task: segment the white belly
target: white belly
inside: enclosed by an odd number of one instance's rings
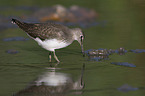
[[[37,38],[33,40],[37,41],[40,46],[41,46],[45,49],[51,51],[55,51],[53,50],[63,48],[69,45],[70,44],[72,43],[68,43],[62,42],[56,39],[48,40],[42,41],[41,39]]]

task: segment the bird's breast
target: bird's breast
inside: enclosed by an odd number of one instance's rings
[[[37,43],[45,49],[51,51],[55,51],[53,50],[63,48],[71,44],[72,42],[69,43],[67,42],[55,39],[47,39],[42,41],[40,38],[35,38],[37,39],[33,39],[37,42],[39,42]]]

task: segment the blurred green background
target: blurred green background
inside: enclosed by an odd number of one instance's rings
[[[104,48],[109,49],[116,49],[122,47],[126,49],[145,49],[145,1],[143,0],[0,0],[0,7],[6,7],[5,10],[0,9],[0,15],[11,19],[12,16],[21,16],[31,14],[29,10],[14,10],[10,8],[6,9],[8,7],[25,6],[37,6],[41,8],[44,7],[50,7],[57,4],[61,4],[67,8],[73,5],[77,5],[83,7],[95,10],[98,14],[97,22],[106,22],[104,26],[99,25],[87,28],[82,28],[85,34],[85,38],[84,43],[85,50],[92,49]],[[70,70],[65,71],[63,70],[59,72],[67,73],[71,74],[75,80],[79,75],[82,64],[86,65],[84,76],[85,86],[83,96],[145,96],[145,63],[144,56],[145,58],[145,53],[140,53],[136,54],[127,52],[125,55],[121,55],[114,54],[109,56],[110,59],[99,62],[92,61],[88,61],[87,56],[83,58],[80,52],[80,48],[79,43],[75,42],[66,48],[55,51],[61,62],[57,67],[60,68],[70,68]],[[22,30],[14,28],[10,28],[0,31],[0,67],[0,81],[1,85],[0,90],[0,96],[9,96],[12,94],[24,89],[28,83],[34,80],[39,75],[43,72],[45,72],[48,65],[48,52],[37,45],[36,41],[30,40],[25,42],[21,41],[16,41],[6,42],[2,41],[3,38],[18,36],[28,37]],[[127,84],[136,88],[138,88],[138,90],[126,92],[127,93],[116,90],[121,86],[125,84]],[[110,62],[128,62],[137,66],[133,68],[123,66],[111,65]],[[10,49],[14,49],[20,52],[17,54],[9,54],[5,51]]]

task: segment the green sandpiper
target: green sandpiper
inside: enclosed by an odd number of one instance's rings
[[[82,30],[79,28],[73,28],[71,29],[66,26],[63,25],[50,22],[48,23],[28,23],[22,22],[16,19],[12,19],[12,23],[15,24],[17,24],[19,28],[20,28],[24,31],[25,31],[27,35],[33,39],[43,48],[49,51],[50,51],[49,54],[49,60],[51,63],[51,55],[52,51],[54,54],[54,58],[55,58],[57,62],[60,62],[55,53],[55,49],[58,49],[66,47],[71,44],[74,40],[77,40],[81,46],[82,52],[84,56],[83,42],[84,36]]]

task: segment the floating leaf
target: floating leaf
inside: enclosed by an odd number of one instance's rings
[[[132,50],[132,49],[129,51],[136,53],[141,53],[145,52],[145,49],[138,49]]]
[[[140,88],[136,88],[131,86],[127,84],[122,85],[121,87],[117,88],[118,90],[122,92],[135,91],[139,89]]]
[[[136,67],[136,65],[128,63],[129,62],[111,62],[111,64],[119,65],[129,67]]]
[[[19,37],[10,37],[8,38],[4,38],[3,41],[25,41],[29,40],[29,38]]]
[[[10,49],[6,51],[6,53],[11,54],[15,54],[19,53],[19,51],[12,49]]]

